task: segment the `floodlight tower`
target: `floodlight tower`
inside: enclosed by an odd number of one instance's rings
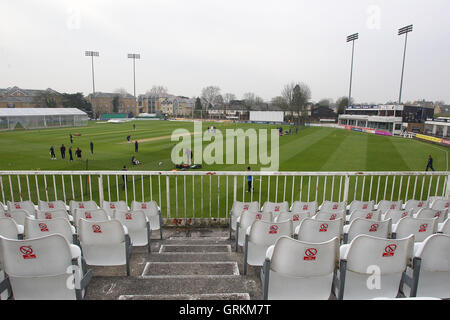
[[[140,54],[136,54],[132,53],[134,54],[128,54],[128,58],[134,59],[133,60],[133,73],[134,91],[134,101],[135,99],[134,108],[134,116],[136,116],[136,108],[137,110],[136,101],[136,93],[135,70],[135,61],[136,59],[140,59]]]
[[[96,107],[95,87],[94,72],[94,67],[93,58],[99,56],[99,52],[93,51],[85,51],[85,56],[90,56],[91,58],[92,72],[93,90],[93,112],[95,120],[97,118]]]
[[[347,42],[352,42],[352,51],[351,66],[350,79],[349,92],[347,108],[348,107],[350,106],[351,95],[352,79],[353,68],[354,50],[354,41],[358,39],[359,35],[360,34],[357,33],[347,36]]]
[[[406,50],[408,34],[410,31],[411,33],[413,29],[413,25],[408,25],[398,30],[398,35],[402,35],[405,34],[404,52],[403,55],[402,71],[401,76],[400,90],[399,97],[399,104],[401,104],[402,87],[403,83],[404,70],[405,60]]]

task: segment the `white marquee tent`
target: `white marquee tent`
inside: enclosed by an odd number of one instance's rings
[[[0,130],[29,129],[64,127],[81,126],[87,126],[88,120],[88,115],[84,112],[76,108],[0,108]]]

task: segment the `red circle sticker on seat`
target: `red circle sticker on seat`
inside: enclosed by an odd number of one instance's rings
[[[389,244],[391,245],[386,246],[384,250],[385,251],[382,256],[385,257],[394,256],[394,253],[397,247],[397,245],[393,244]]]
[[[101,226],[99,225],[92,225],[93,232],[96,233],[102,233]]]
[[[305,257],[304,255],[303,260],[314,260],[316,259],[317,249],[313,248],[309,248],[305,250]]]
[[[33,248],[32,250],[31,246],[21,246],[19,249],[22,254],[24,259],[35,259],[37,255],[33,254]]]

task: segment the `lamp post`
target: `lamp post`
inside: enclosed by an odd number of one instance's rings
[[[85,51],[85,56],[90,56],[91,58],[92,73],[93,91],[93,110],[94,118],[97,119],[96,104],[95,90],[94,71],[94,65],[93,60],[94,56],[97,57],[99,56],[99,52],[93,51]]]
[[[134,114],[136,117],[136,94],[135,77],[135,61],[136,59],[140,59],[140,54],[128,54],[128,58],[134,59],[133,60],[133,73],[134,91],[134,101],[135,99],[134,108]]]
[[[413,29],[413,25],[408,25],[398,30],[398,35],[402,35],[405,34],[405,39],[404,48],[403,59],[402,68],[401,79],[399,97],[399,104],[401,104],[402,87],[403,83],[404,70],[405,60],[406,50],[408,34],[410,31],[411,33]]]
[[[352,51],[351,66],[350,79],[349,92],[347,108],[348,107],[350,106],[351,96],[352,78],[353,69],[354,51],[354,42],[357,38],[358,40],[359,35],[360,34],[357,33],[347,36],[347,42],[352,42]]]

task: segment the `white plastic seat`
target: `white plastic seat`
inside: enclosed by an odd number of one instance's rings
[[[274,245],[269,247],[266,253],[266,258],[264,263],[262,279],[263,285],[263,296],[265,300],[298,300],[321,299],[328,299],[333,291],[333,282],[335,270],[338,263],[339,255],[339,242],[338,238],[334,238],[326,242],[318,243],[312,243],[295,240],[289,237],[283,236],[278,239]]]
[[[433,234],[437,232],[437,222],[436,218],[432,219],[421,219],[410,217],[405,217],[400,219],[398,223],[393,227],[392,234],[392,238],[404,238],[412,234],[414,235],[414,242],[421,242],[425,240],[428,236]]]
[[[263,205],[262,209],[260,210],[263,212],[273,212],[275,216],[281,212],[284,212],[289,211],[289,205],[287,201],[279,202],[274,202],[266,201]]]
[[[237,253],[239,246],[244,246],[245,242],[245,236],[247,228],[256,220],[262,220],[271,222],[273,221],[273,217],[271,212],[258,212],[245,211],[237,218],[236,229],[235,249]]]
[[[393,225],[397,224],[400,219],[406,217],[412,217],[412,210],[410,209],[409,211],[405,210],[389,209],[387,209],[385,213],[381,217],[383,220],[392,219],[393,229],[395,226]]]
[[[365,234],[381,238],[390,238],[392,231],[392,219],[377,221],[361,218],[356,218],[350,222],[350,224],[343,227],[344,236],[343,237],[343,243],[346,244],[350,242],[357,236],[361,234]]]
[[[24,226],[24,239],[28,239],[42,237],[47,235],[56,234],[60,234],[70,243],[76,244],[76,233],[75,228],[71,225],[67,219],[61,218],[56,218],[49,220],[42,220],[26,218]]]
[[[417,213],[420,209],[424,208],[428,208],[429,203],[428,201],[416,200],[410,199],[412,200],[407,200],[404,207],[405,210],[409,210],[412,209],[413,211],[413,215]]]
[[[433,297],[443,299],[450,299],[450,235],[438,234],[434,234],[427,237],[420,245],[414,256],[412,267],[408,267],[404,275],[404,284],[402,287],[404,294],[411,297]]]
[[[376,209],[380,211],[382,215],[386,213],[387,210],[402,210],[402,200],[395,201],[385,200],[381,200],[378,204]]]
[[[350,203],[348,211],[350,213],[355,210],[366,211],[373,211],[374,209],[374,200],[368,201],[355,200]]]
[[[292,237],[293,233],[293,227],[291,219],[280,222],[271,222],[260,220],[255,220],[247,229],[246,233],[244,251],[244,275],[247,274],[247,265],[256,266],[263,266],[266,252],[269,246],[273,245],[279,237],[284,236]]]
[[[397,296],[402,277],[402,273],[406,270],[406,266],[410,263],[413,255],[414,235],[401,239],[387,239],[369,236],[370,235],[359,235],[354,238],[350,244],[341,245],[340,250],[340,262],[338,276],[338,299],[357,300],[371,299],[379,296],[393,298]]]
[[[2,215],[0,212],[0,217],[7,218],[11,218],[19,225],[23,226],[24,224],[25,218],[28,217],[35,218],[35,216],[30,214],[29,215],[29,211],[24,209],[15,209],[15,210],[4,212]]]
[[[310,211],[300,211],[298,212],[282,212],[279,214],[274,218],[274,222],[279,222],[287,220],[291,220],[293,223],[293,227],[294,229],[300,224],[303,219],[308,218],[312,215]]]
[[[84,274],[80,248],[75,245],[69,244],[63,236],[59,234],[55,234],[34,239],[22,240],[13,240],[4,238],[0,238],[1,253],[4,270],[7,275],[15,300],[57,300],[82,299],[84,291],[91,277],[91,271]],[[71,276],[74,282],[71,284]]]
[[[23,238],[23,226],[17,224],[14,219],[6,217],[0,217],[0,236],[10,239],[18,239],[18,240]]]
[[[150,248],[151,230],[150,225],[146,216],[143,210],[129,211],[125,211],[115,210],[113,214],[115,219],[119,220],[125,227],[126,225],[133,246],[148,246],[148,252],[150,252]]]
[[[8,205],[8,212],[11,212],[17,210],[26,210],[29,216],[35,217],[35,213],[36,209],[35,206],[32,201],[28,200],[24,201],[16,202],[7,201]]]
[[[236,223],[237,219],[242,213],[244,211],[259,212],[260,210],[259,203],[256,201],[252,202],[248,202],[234,201],[232,207],[230,211],[230,239],[231,237],[231,233],[232,231],[236,231]]]
[[[441,209],[421,208],[414,217],[417,218],[426,219],[430,219],[437,218],[438,223],[440,223],[444,222],[448,215],[448,209]]]
[[[67,211],[68,210],[60,209],[48,209],[46,210],[37,210],[36,213],[36,218],[39,219],[46,219],[46,220],[50,219],[59,218],[63,218],[71,222],[73,222],[73,216],[70,215]]]
[[[352,211],[351,212],[351,213],[345,217],[346,221],[349,222],[357,218],[361,218],[369,220],[379,221],[381,217],[381,212],[379,211],[368,211],[361,209],[356,209]]]
[[[450,217],[448,217],[443,223],[439,223],[438,226],[438,232],[448,235],[450,235]]]
[[[140,202],[135,201],[133,200],[131,204],[131,209],[132,211],[141,210],[144,212],[150,224],[150,227],[152,231],[154,231],[159,230],[160,234],[160,239],[162,239],[162,219],[160,207],[158,205],[156,201]]]
[[[328,241],[336,236],[340,241],[343,228],[342,217],[334,220],[321,220],[309,218],[305,218],[296,228],[294,232],[294,238],[301,241],[307,242],[311,242],[315,243],[324,242]]]
[[[345,211],[339,210],[340,211],[337,210],[332,212],[330,211],[324,211],[319,210],[312,218],[314,219],[321,220],[331,220],[341,219],[342,224],[344,224],[345,218]]]
[[[101,221],[110,220],[110,217],[104,209],[94,209],[90,210],[80,209],[75,209],[74,212],[74,219],[75,225],[78,229],[79,225],[79,221],[80,219],[84,219],[88,221]]]
[[[126,271],[128,277],[130,274],[130,270],[129,261],[131,253],[131,243],[130,238],[121,222],[117,220],[95,221],[91,222],[81,218],[79,221],[79,227],[78,231],[80,244],[83,254],[88,265],[103,266],[111,266],[126,265]]]
[[[317,208],[318,206],[317,201],[304,202],[302,201],[294,201],[290,209],[291,212],[295,212],[308,211],[312,213],[311,215],[313,215],[317,212]]]
[[[338,211],[340,212],[341,210],[345,215],[347,204],[345,201],[341,202],[337,202],[326,200],[325,200],[319,208],[319,211],[329,211],[333,212]]]
[[[116,210],[126,211],[130,210],[130,209],[125,201],[121,200],[119,201],[103,201],[102,205],[102,209],[106,211],[111,218],[113,215],[113,211]]]
[[[441,210],[448,209],[450,206],[450,199],[435,199],[431,204],[431,208],[437,210]]]
[[[72,215],[74,214],[74,210],[76,209],[80,209],[91,210],[98,209],[99,207],[96,202],[92,200],[86,201],[79,201],[71,200],[69,203],[69,210]]]
[[[50,201],[46,202],[46,201],[39,200],[38,203],[38,210],[44,211],[48,210],[52,210],[61,209],[66,211],[67,213],[67,207],[64,201],[60,200]]]

